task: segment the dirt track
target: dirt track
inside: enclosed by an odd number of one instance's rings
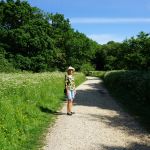
[[[120,107],[111,97],[108,93],[106,89],[102,86],[102,82],[100,79],[92,77],[88,77],[88,80],[81,85],[77,89],[77,94],[75,102],[73,111],[77,112],[71,116],[66,116],[66,103],[60,114],[58,112],[58,118],[53,128],[50,128],[45,141],[45,145],[43,150],[150,150],[150,134],[146,133],[134,120],[133,118],[123,111]]]

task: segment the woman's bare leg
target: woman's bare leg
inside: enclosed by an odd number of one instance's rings
[[[73,102],[72,100],[71,103],[71,111],[72,113]]]
[[[72,111],[73,101],[72,100],[68,100],[67,105],[67,113],[73,112]]]
[[[72,101],[69,101],[69,112],[71,112],[72,108]]]
[[[67,102],[67,113],[71,112],[69,110],[69,99]]]

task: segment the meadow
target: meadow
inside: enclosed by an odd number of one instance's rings
[[[0,144],[0,150],[19,150],[17,149],[25,150],[32,150],[36,149],[41,146],[43,140],[42,136],[46,131],[47,127],[55,121],[56,116],[53,112],[58,111],[61,107],[64,101],[64,73],[58,72],[34,73],[36,74],[25,72],[27,73],[1,73],[0,76]],[[85,80],[85,76],[81,73],[75,73],[75,79],[78,85]]]

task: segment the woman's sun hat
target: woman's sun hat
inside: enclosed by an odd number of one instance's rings
[[[72,66],[69,66],[67,70],[67,71],[70,70],[76,71],[75,70]]]

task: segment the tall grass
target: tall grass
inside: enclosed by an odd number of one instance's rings
[[[64,97],[63,88],[64,90],[64,73],[52,72],[54,73],[38,73],[34,74],[30,73],[15,73],[9,74],[1,73],[0,76],[0,149],[3,150],[33,150],[40,146],[41,142],[39,142],[42,134],[49,124],[53,122],[55,117],[53,113],[59,109],[63,103]],[[77,73],[75,76],[78,84],[82,82],[85,78],[83,74]]]

